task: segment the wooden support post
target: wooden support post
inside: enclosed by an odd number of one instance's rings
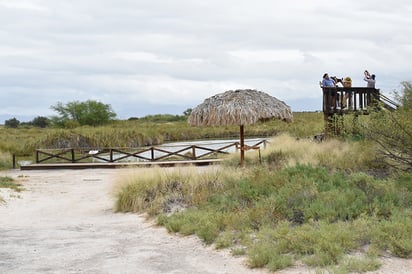
[[[240,166],[243,167],[244,165],[244,149],[245,151],[244,142],[244,126],[242,125],[240,125],[240,148],[241,152],[240,159]]]
[[[75,163],[75,153],[74,148],[71,148],[71,162],[74,163]]]
[[[151,161],[154,161],[154,157],[155,159],[154,154],[154,147],[151,147]]]
[[[324,139],[327,140],[329,136],[329,130],[330,126],[329,115],[326,113],[324,113]]]
[[[13,152],[12,157],[12,164],[14,170],[16,167],[16,156]]]
[[[354,96],[353,109],[355,111],[357,111],[357,106],[358,102],[356,94],[357,95],[354,91],[353,96]]]
[[[195,145],[192,145],[192,160],[196,160],[196,149]]]

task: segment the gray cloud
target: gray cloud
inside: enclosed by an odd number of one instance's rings
[[[406,0],[378,4],[374,1],[287,1],[200,1],[178,0],[163,1],[101,0],[79,1],[26,0],[14,1],[0,0],[0,117],[31,117],[53,114],[49,107],[59,102],[94,99],[111,105],[121,119],[156,113],[179,113],[202,102],[204,98],[229,89],[254,88],[265,91],[290,104],[294,110],[315,110],[321,108],[321,98],[318,83],[323,72],[341,76],[351,76],[355,85],[363,86],[362,73],[366,68],[377,75],[377,85],[386,94],[398,88],[400,81],[410,81],[411,69],[408,61],[412,56],[412,34],[410,30],[412,5]]]

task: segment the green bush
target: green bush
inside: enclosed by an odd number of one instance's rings
[[[215,248],[220,249],[231,247],[234,243],[236,239],[234,233],[231,231],[223,231],[223,232],[219,234],[215,241]]]
[[[248,265],[252,268],[259,268],[264,267],[270,262],[272,257],[275,257],[280,255],[276,252],[276,248],[273,243],[269,242],[259,242],[259,243],[252,245],[248,250]]]
[[[387,249],[393,254],[399,257],[404,258],[412,258],[412,224],[411,220],[412,216],[412,213],[408,212],[406,213],[399,213],[395,214],[390,218],[388,220],[384,220],[379,223],[379,226],[373,228],[371,237],[373,244],[383,249]]]
[[[196,235],[201,239],[207,244],[212,244],[218,236],[220,232],[219,226],[216,220],[209,218],[209,216],[206,216],[207,217],[201,219],[198,225],[200,226],[196,229]]]
[[[370,271],[374,271],[378,269],[381,265],[381,264],[377,259],[376,257],[366,257],[356,258],[350,257],[352,258],[345,259],[343,263],[342,264],[342,268],[346,271],[344,272],[357,273],[364,273]]]

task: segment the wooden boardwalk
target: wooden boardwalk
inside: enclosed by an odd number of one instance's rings
[[[229,153],[227,149],[240,150],[239,142],[227,141],[219,143],[203,144],[202,146],[198,144],[171,146],[135,148],[86,148],[37,149],[35,155],[35,163],[20,166],[20,170],[53,169],[75,169],[98,168],[144,167],[158,166],[164,167],[190,165],[199,166],[218,164],[224,160],[216,156]],[[265,146],[267,141],[263,139],[257,141],[252,145],[248,145],[247,149],[259,150],[260,156],[260,146]],[[13,163],[17,162],[14,156]]]
[[[19,168],[22,170],[37,170],[60,169],[83,169],[116,168],[139,167],[153,167],[155,166],[164,167],[181,166],[186,165],[203,166],[217,164],[223,161],[223,159],[205,159],[203,160],[193,160],[171,161],[143,162],[114,162],[110,163],[106,162],[98,163],[48,163],[36,164],[24,165]]]

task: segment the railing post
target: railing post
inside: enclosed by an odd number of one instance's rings
[[[244,137],[244,125],[240,125],[240,156],[240,166],[243,167],[244,167],[245,152]]]
[[[353,107],[354,111],[357,111],[358,99],[357,101],[358,92],[354,91],[354,96],[353,94],[354,98]]]
[[[36,150],[35,159],[36,157],[35,161],[36,159],[36,163],[39,163],[39,150]]]
[[[323,94],[323,112],[325,113],[329,113],[330,109],[330,102],[329,93],[330,93],[329,89],[325,88],[322,88]]]
[[[196,160],[197,159],[196,154],[196,149],[195,145],[192,145],[192,160]]]
[[[71,148],[71,159],[72,163],[75,163],[75,155],[74,148]]]
[[[13,152],[12,157],[12,164],[14,170],[16,167],[16,156]]]
[[[155,157],[154,156],[154,147],[151,147],[151,161],[154,161]]]
[[[113,150],[114,149],[110,148],[110,162],[113,162]]]
[[[363,92],[359,92],[359,106],[360,110],[364,110],[364,107],[363,94],[364,96]]]

